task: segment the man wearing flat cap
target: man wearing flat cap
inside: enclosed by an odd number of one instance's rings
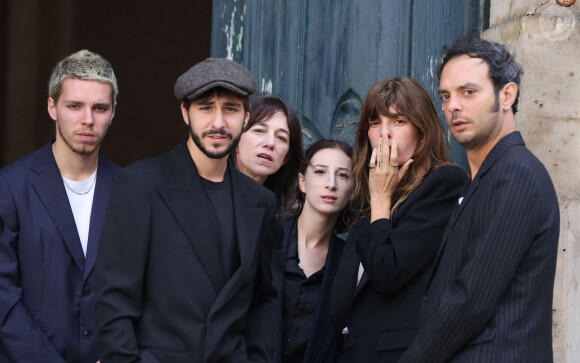
[[[256,90],[256,78],[243,67],[230,60],[209,58],[191,68],[178,79],[175,85],[175,95],[180,102],[183,118],[189,130],[189,138],[168,154],[135,163],[120,171],[114,182],[108,211],[100,242],[96,276],[97,291],[96,316],[100,328],[99,347],[102,362],[226,362],[273,361],[277,325],[276,293],[272,283],[270,260],[272,251],[283,237],[275,216],[275,196],[260,185],[236,170],[227,156],[236,146],[249,115],[248,96]]]

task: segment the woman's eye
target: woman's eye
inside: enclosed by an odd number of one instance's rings
[[[282,136],[278,136],[278,139],[283,142],[286,143],[287,141],[286,137]]]
[[[369,120],[369,125],[370,127],[377,126],[380,124],[379,121],[375,120],[371,120],[370,122]]]
[[[322,175],[325,174],[325,171],[320,169],[315,169],[314,172],[316,174]]]
[[[337,175],[341,178],[347,179],[351,177],[350,176],[348,173],[340,173]]]

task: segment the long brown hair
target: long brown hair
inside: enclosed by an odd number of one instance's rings
[[[369,122],[379,119],[381,115],[388,117],[403,117],[416,127],[419,138],[417,148],[412,156],[413,161],[403,180],[399,183],[394,196],[397,201],[392,208],[391,212],[408,198],[411,193],[419,186],[430,172],[441,165],[452,164],[449,159],[446,147],[444,130],[440,122],[435,108],[428,94],[416,81],[405,77],[386,79],[378,82],[369,90],[361,111],[361,116],[356,135],[354,154],[354,165],[353,172],[355,180],[354,197],[359,203],[359,210],[361,215],[367,215],[370,207],[369,184],[369,170],[368,166],[372,150],[368,136]],[[395,110],[396,114],[390,112],[391,107]]]

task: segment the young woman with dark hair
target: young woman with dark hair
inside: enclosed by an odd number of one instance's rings
[[[352,148],[344,142],[333,140],[320,140],[309,147],[305,154],[306,158],[298,170],[298,201],[294,216],[284,222],[284,237],[279,257],[283,271],[278,272],[275,277],[279,285],[279,296],[282,313],[279,343],[279,361],[284,362],[334,362],[334,336],[329,317],[330,293],[337,266],[345,243],[334,232],[350,199],[353,187],[352,168]]]

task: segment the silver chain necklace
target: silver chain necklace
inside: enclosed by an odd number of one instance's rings
[[[96,174],[98,167],[91,175],[95,174],[94,175],[93,180],[90,186],[86,191],[82,192],[78,192],[67,183],[64,177],[63,176],[63,181],[66,187],[72,192],[77,195],[84,195],[90,192],[93,188],[96,183]]]

